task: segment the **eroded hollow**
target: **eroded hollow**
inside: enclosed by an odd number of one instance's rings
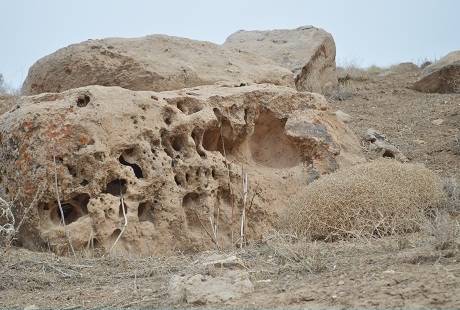
[[[192,134],[191,134],[195,144],[196,150],[200,157],[202,158],[206,158],[206,154],[204,150],[203,151],[202,140],[204,131],[200,128],[195,128],[192,132]]]
[[[83,95],[79,95],[76,101],[78,107],[83,107],[87,106],[90,101],[90,97],[86,94],[81,94]]]
[[[128,211],[128,206],[124,202],[119,204],[119,217],[123,218],[125,214],[126,216]],[[124,207],[124,211],[123,209]]]
[[[126,194],[127,188],[127,181],[123,179],[115,179],[107,184],[104,193],[108,193],[114,196],[120,197],[122,195]]]
[[[166,101],[170,104],[175,104],[178,109],[185,114],[189,115],[200,111],[203,109],[203,105],[201,101],[195,98],[191,97],[178,97],[180,98],[176,98],[166,99]]]
[[[301,161],[301,155],[299,147],[292,141],[289,138],[285,133],[284,127],[287,120],[277,118],[275,114],[269,110],[265,110],[260,112],[259,116],[255,124],[254,132],[249,141],[249,145],[252,157],[254,161],[262,165],[273,168],[287,168],[297,166]]]
[[[391,158],[395,158],[395,154],[391,151],[389,150],[385,150],[383,154],[382,153],[382,157]]]
[[[205,150],[210,151],[218,151],[224,156],[231,154],[235,147],[235,143],[231,139],[233,135],[233,131],[229,121],[223,118],[222,122],[221,127],[212,127],[205,130],[203,134],[202,141],[202,145]]]
[[[88,214],[87,206],[90,199],[90,195],[83,193],[75,196],[71,199],[67,201],[61,202],[62,214],[57,201],[55,207],[52,211],[50,215],[51,216],[51,220],[54,224],[58,224],[62,223],[63,218],[66,225],[70,224],[76,221],[83,216]],[[43,208],[44,210],[49,207]]]
[[[134,163],[131,163],[126,160],[123,155],[120,155],[119,160],[119,162],[123,165],[131,167],[134,173],[137,178],[143,178],[143,172],[141,168],[138,164]]]
[[[155,217],[154,218],[155,211],[155,203],[154,203],[150,201],[144,201],[139,204],[138,209],[138,217],[140,222],[147,221],[152,222],[153,224]]]

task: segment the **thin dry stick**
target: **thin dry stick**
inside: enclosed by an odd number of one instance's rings
[[[197,212],[193,208],[192,212],[193,211],[197,218],[200,224],[200,225],[202,228],[210,238],[215,245],[219,248],[218,244],[211,234],[206,228],[202,222]]]
[[[217,243],[218,242],[217,235],[217,227],[215,223],[213,223],[212,217],[210,214],[209,219],[211,226],[214,238],[214,241],[215,239]]]
[[[230,195],[231,211],[231,243],[233,246],[234,242],[234,217],[235,219],[234,212],[234,205],[233,194],[231,186],[230,168],[226,153],[224,138],[222,132],[222,123],[221,121],[220,132],[220,136],[222,143],[222,145],[223,153],[227,170],[228,182],[228,187]],[[219,213],[219,208],[218,210],[218,215]]]
[[[57,171],[57,167],[55,154],[53,154],[54,170],[55,192],[57,200],[63,226],[66,237],[70,246],[70,248],[74,257],[76,256],[71,240],[70,235],[68,231],[66,226],[64,214],[60,200],[59,193],[58,180]]]
[[[28,213],[38,202],[38,201],[42,196],[46,185],[41,185],[37,191],[35,195],[33,200],[29,206],[24,212],[22,217],[19,223],[16,228],[16,233],[17,233],[23,224],[26,218]]]
[[[120,188],[120,199],[123,215],[124,219],[124,223],[120,232],[112,246],[109,251],[110,252],[112,252],[113,249],[121,237],[125,230],[128,224],[128,219],[127,219],[125,207],[124,202],[123,194]]]
[[[242,169],[242,175],[243,199],[243,205],[241,218],[240,237],[240,248],[242,248],[243,247],[245,230],[244,232],[244,229],[245,225],[246,209],[246,205],[248,190],[248,177],[247,173],[245,173],[243,166]]]

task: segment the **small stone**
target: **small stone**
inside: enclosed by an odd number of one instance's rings
[[[344,285],[345,282],[342,280],[338,282],[338,285]]]
[[[39,309],[39,307],[35,305],[29,305],[23,308],[25,310],[35,310]]]
[[[437,120],[433,120],[432,123],[433,124],[438,126],[444,123],[444,120],[442,119],[435,119]]]
[[[351,121],[352,117],[348,114],[340,110],[337,110],[335,113],[336,116],[338,120],[343,122],[344,123],[349,123]]]

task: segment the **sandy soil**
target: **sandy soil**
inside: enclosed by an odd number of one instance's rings
[[[307,243],[300,241],[289,242],[279,236],[262,241],[231,253],[238,257],[254,285],[254,292],[222,304],[207,304],[206,307],[246,308],[331,308],[460,308],[460,241],[457,234],[457,245],[439,249],[439,238],[425,231],[415,234],[370,240],[357,240],[328,243]],[[217,271],[202,267],[201,262],[215,253],[209,252],[192,255],[178,255],[170,257],[143,258],[129,257],[103,257],[96,255],[89,257],[58,257],[50,253],[35,253],[23,249],[13,248],[0,256],[0,307],[21,308],[34,305],[39,308],[55,308],[68,309],[104,307],[117,308],[196,307],[204,305],[173,304],[167,292],[170,276],[177,274],[213,273]],[[351,81],[344,89],[353,93],[350,99],[331,102],[336,107],[354,117],[349,125],[360,137],[370,127],[379,130],[413,162],[422,162],[442,175],[460,177],[460,145],[458,140],[460,133],[460,95],[421,94],[407,88],[419,73],[409,72],[382,76],[375,75],[364,81]],[[442,118],[442,124],[436,125],[431,122]],[[366,156],[373,158],[370,151]]]
[[[373,128],[385,134],[392,144],[398,147],[410,161],[424,163],[431,169],[443,175],[460,177],[460,94],[430,94],[418,92],[409,88],[418,77],[420,72],[404,72],[402,73],[385,73],[378,75],[370,75],[368,80],[362,81],[349,81],[344,87],[345,91],[352,93],[351,99],[331,102],[334,107],[348,113],[353,118],[349,125],[358,136],[362,137],[368,128]],[[442,120],[442,124],[438,125],[434,124],[434,120]],[[372,153],[367,155],[372,158]]]
[[[294,259],[280,243],[266,243],[248,247],[235,253],[249,273],[256,290],[242,298],[221,304],[211,304],[206,306],[237,308],[246,307],[276,308],[299,307],[307,308],[328,307],[352,308],[359,307],[447,308],[452,309],[460,307],[460,249],[434,250],[433,239],[419,234],[396,238],[386,238],[381,240],[310,244],[302,259]],[[48,253],[35,253],[21,249],[14,249],[4,257],[0,270],[0,307],[22,307],[34,305],[40,308],[85,308],[104,307],[115,308],[196,307],[203,305],[173,304],[169,298],[167,287],[170,277],[174,274],[211,273],[202,268],[199,263],[214,252],[191,256],[177,256],[165,258],[139,258],[117,257],[83,258],[57,257]]]

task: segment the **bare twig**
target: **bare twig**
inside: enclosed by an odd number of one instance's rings
[[[212,234],[207,230],[200,218],[197,212],[193,208],[192,212],[193,211],[197,218],[202,228],[210,238],[215,245],[219,248],[219,246],[217,242],[214,238]]]
[[[223,134],[222,133],[222,122],[221,120],[220,132],[220,136],[222,143],[223,154],[225,159],[225,164],[227,169],[228,183],[228,189],[230,194],[231,212],[231,221],[230,225],[231,229],[231,243],[233,246],[234,238],[234,224],[235,220],[234,209],[234,205],[233,194],[231,185],[230,166],[227,158],[226,151]],[[218,212],[219,214],[219,210],[218,208]]]
[[[54,172],[55,193],[61,217],[61,221],[63,225],[64,229],[64,232],[69,244],[71,250],[74,257],[76,256],[71,240],[70,235],[68,231],[66,226],[64,214],[60,200],[59,193],[58,181],[57,170],[56,158],[55,154],[53,154]]]
[[[120,232],[113,244],[109,251],[110,252],[112,252],[113,249],[121,237],[125,230],[128,224],[128,220],[126,214],[125,206],[124,201],[123,194],[120,189],[120,199],[123,215],[124,219],[124,223]]]
[[[4,253],[11,247],[13,241],[27,218],[28,214],[32,208],[36,206],[40,198],[42,197],[46,184],[42,184],[37,190],[33,199],[29,206],[25,209],[21,216],[21,219],[16,226],[16,219],[13,210],[14,204],[17,197],[12,201],[8,202],[4,199],[0,197],[0,218],[6,219],[7,223],[3,225],[0,225],[0,234],[5,236],[3,243],[4,247]]]
[[[241,218],[240,235],[240,248],[244,247],[243,246],[245,234],[245,230],[246,212],[246,206],[248,191],[248,176],[243,167],[242,168],[242,197],[242,204],[243,202]]]

